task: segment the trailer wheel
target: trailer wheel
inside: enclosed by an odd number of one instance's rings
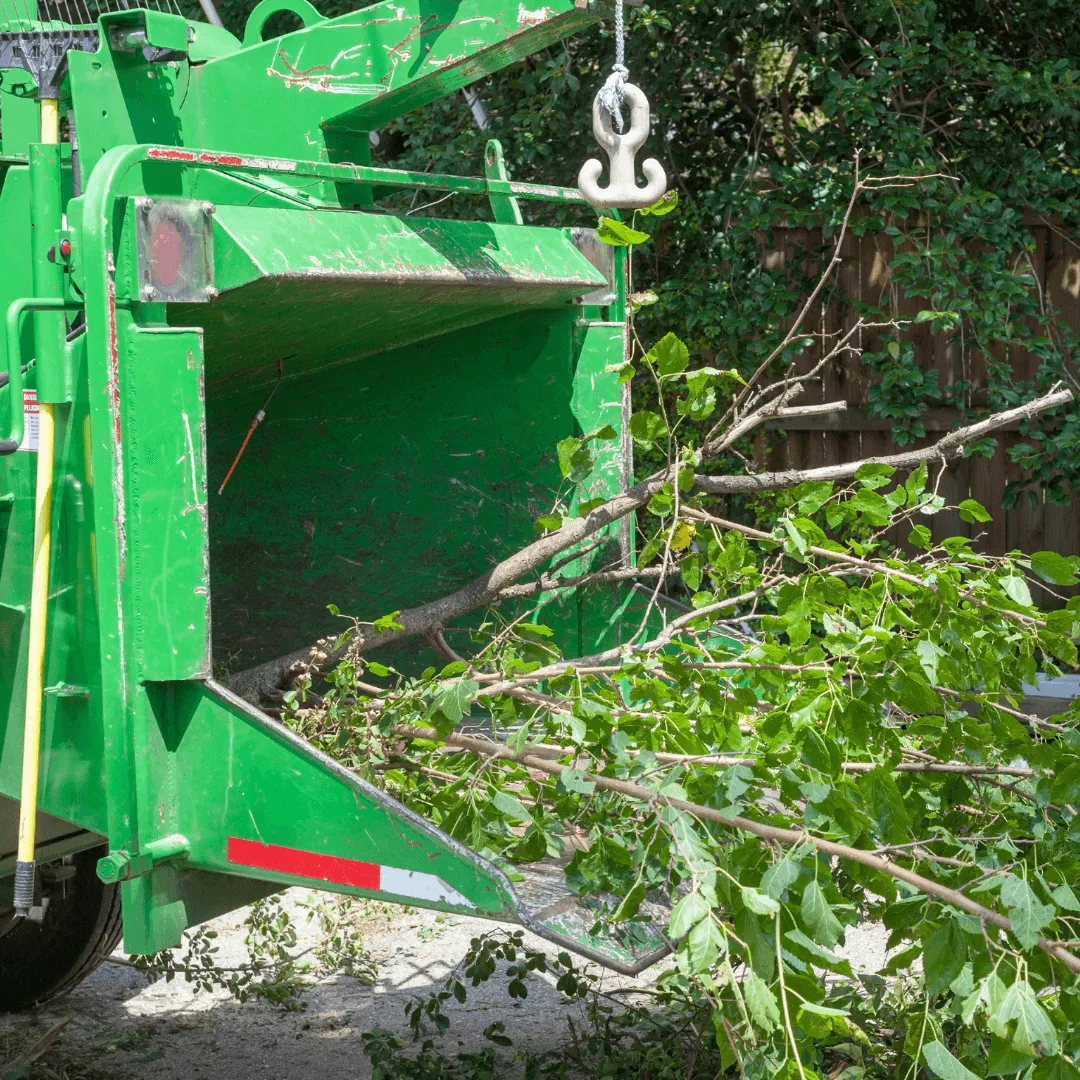
[[[0,911],[0,1012],[8,1012],[41,1004],[71,990],[113,952],[121,937],[120,886],[103,884],[96,875],[96,862],[107,854],[107,846],[99,846],[76,854],[45,869],[61,880],[53,887],[41,922],[14,919],[10,911]]]

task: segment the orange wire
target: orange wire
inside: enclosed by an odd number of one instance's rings
[[[218,490],[218,496],[222,494],[246,449],[248,444],[258,425],[265,417],[265,411],[276,393],[281,381],[283,373],[283,359],[278,359],[278,376],[274,387],[261,409],[255,414],[247,433],[235,457]]]

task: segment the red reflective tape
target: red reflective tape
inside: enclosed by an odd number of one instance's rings
[[[237,166],[241,166],[245,164],[244,159],[239,156],[227,154],[215,153],[202,153],[199,158],[200,162]]]
[[[380,889],[381,866],[376,864],[233,837],[228,837],[228,862],[235,864],[296,876],[326,881],[376,891]]]
[[[196,160],[195,154],[189,151],[166,149],[151,149],[147,152],[149,158],[163,160],[192,161]]]

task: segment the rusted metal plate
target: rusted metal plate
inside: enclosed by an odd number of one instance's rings
[[[614,278],[614,247],[601,241],[597,230],[583,227],[572,227],[570,231],[571,242],[605,278],[607,285],[575,299],[575,303],[583,305],[608,306],[615,303],[616,297]]]

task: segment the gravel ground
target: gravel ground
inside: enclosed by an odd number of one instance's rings
[[[351,977],[326,978],[305,995],[306,1010],[292,1013],[256,1000],[239,1005],[225,993],[195,993],[183,981],[148,983],[144,975],[121,964],[106,963],[63,1000],[36,1012],[0,1018],[0,1062],[12,1060],[61,1019],[71,1017],[52,1048],[34,1065],[33,1080],[122,1080],[135,1077],[153,1080],[240,1080],[325,1080],[333,1075],[363,1080],[372,1074],[362,1049],[362,1033],[378,1026],[406,1036],[405,1004],[439,986],[466,952],[473,937],[493,928],[487,921],[379,906],[365,910],[357,904],[368,955],[379,965],[373,986]],[[533,975],[526,1002],[511,1002],[501,977],[471,992],[465,1005],[448,1004],[451,1026],[437,1044],[445,1053],[488,1047],[482,1030],[500,1019],[517,1047],[537,1052],[555,1048],[569,1037],[568,1020],[578,1007],[562,1004],[549,976]],[[884,936],[869,927],[850,934],[845,953],[859,969],[873,971],[885,962]],[[215,920],[222,965],[244,959],[244,909]],[[603,988],[648,984],[659,974],[659,966],[635,980],[604,973]],[[528,945],[553,952],[550,945],[526,933]],[[287,896],[294,904],[306,891],[293,889]]]

